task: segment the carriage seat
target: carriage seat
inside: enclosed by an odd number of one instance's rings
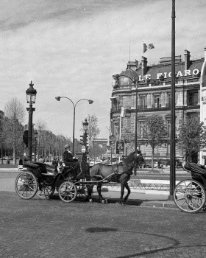
[[[37,169],[39,166],[37,164],[33,163],[24,163],[23,167],[24,166],[26,168]]]
[[[53,175],[57,174],[57,167],[55,166],[50,165],[40,162],[36,162],[32,163],[26,163],[25,162],[24,167],[33,170],[31,171],[35,171],[40,170],[40,174],[43,175]]]
[[[193,173],[199,174],[205,177],[206,179],[206,169],[203,165],[199,164],[186,162],[183,166],[183,168],[192,172]]]

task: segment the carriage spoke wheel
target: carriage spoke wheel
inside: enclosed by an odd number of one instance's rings
[[[58,193],[59,191],[59,196],[61,200],[68,203],[73,201],[73,199],[74,201],[77,195],[77,189],[75,184],[69,181],[66,181],[62,183],[59,188]]]
[[[199,211],[204,207],[205,203],[205,192],[203,187],[202,184],[195,180],[184,180],[180,182],[179,182],[176,187],[174,193],[174,201],[178,207],[180,209],[185,212],[192,213],[198,212]]]
[[[17,176],[15,182],[15,190],[18,196],[23,199],[30,199],[35,196],[35,195],[38,190],[38,183],[36,177],[30,172],[20,172]]]

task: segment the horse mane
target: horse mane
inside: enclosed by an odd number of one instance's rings
[[[134,156],[135,152],[136,151],[132,152],[123,160],[126,164],[130,163],[134,160]]]
[[[145,162],[144,161],[144,159],[140,151],[140,155],[139,158],[138,156],[136,160],[134,157],[135,151],[131,152],[123,161],[125,164],[129,164],[133,162],[135,159],[137,163]]]

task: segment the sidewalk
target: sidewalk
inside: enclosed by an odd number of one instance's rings
[[[170,195],[169,190],[161,191],[163,190],[151,190],[136,188],[131,187],[131,193],[128,200],[128,204],[135,205],[135,204],[141,207],[163,208],[177,208],[172,198],[170,201]],[[103,186],[102,189],[102,194],[105,198],[118,200],[120,196],[120,187],[114,186]],[[126,189],[125,192],[126,194]]]

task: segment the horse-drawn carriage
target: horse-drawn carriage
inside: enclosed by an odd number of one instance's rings
[[[72,168],[65,168],[61,167],[59,172],[57,171],[57,167],[38,162],[30,163],[24,164],[23,168],[17,176],[15,182],[15,190],[18,196],[24,199],[29,199],[33,198],[36,194],[41,197],[43,196],[48,199],[53,196],[54,192],[57,191],[61,200],[66,201],[64,202],[72,201],[76,196],[77,191],[74,185],[70,180],[72,177]],[[69,189],[69,194],[67,190],[65,189]]]
[[[206,192],[205,194],[206,188],[206,169],[204,166],[193,163],[185,162],[183,166],[183,167],[187,172],[191,173],[191,178],[189,179],[183,180],[178,183],[175,188],[174,193],[174,201],[180,210],[190,213],[195,213],[201,210],[201,209],[205,210]]]
[[[91,201],[93,186],[96,186],[100,201],[104,200],[101,194],[101,189],[102,185],[112,182],[116,182],[121,184],[121,202],[125,202],[128,198],[130,191],[128,184],[133,169],[136,164],[142,162],[142,155],[141,159],[138,153],[132,152],[121,164],[107,165],[99,163],[90,168],[87,174],[83,172],[79,177],[74,175],[74,167],[61,167],[58,172],[56,167],[52,167],[43,163],[38,162],[25,164],[23,169],[18,175],[15,182],[15,189],[18,196],[23,199],[32,199],[36,194],[49,198],[57,191],[60,199],[65,202],[71,202],[75,200],[77,196],[83,196]],[[123,198],[125,187],[128,191],[127,195]]]

